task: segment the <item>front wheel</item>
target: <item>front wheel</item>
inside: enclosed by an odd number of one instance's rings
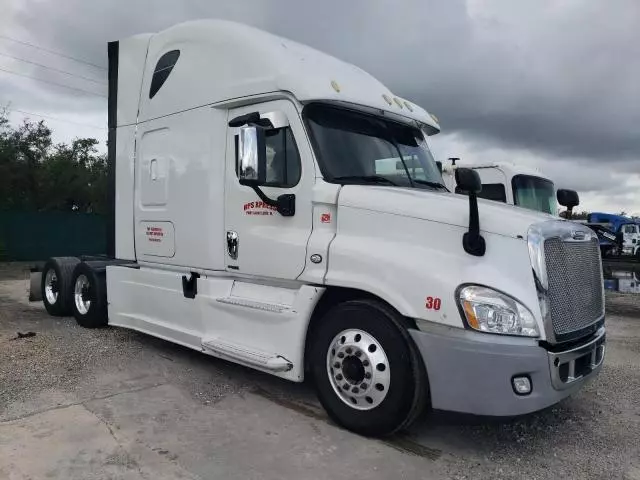
[[[329,311],[321,321],[321,325],[313,333],[311,366],[319,399],[333,420],[356,433],[375,436],[388,435],[408,426],[418,415],[428,401],[428,390],[426,374],[420,357],[400,317],[396,312],[380,302],[369,300],[355,300],[340,304]]]
[[[86,263],[84,262],[78,264],[74,270],[72,278],[72,312],[78,324],[83,327],[88,328],[97,328],[106,326],[108,322],[107,300],[105,272],[96,270]]]

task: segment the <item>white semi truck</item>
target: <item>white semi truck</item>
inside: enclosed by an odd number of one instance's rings
[[[504,162],[493,162],[477,164],[468,164],[462,163],[457,159],[450,159],[450,163],[442,165],[442,173],[445,184],[452,192],[456,192],[455,169],[460,168],[471,168],[478,172],[481,180],[482,188],[479,197],[546,213],[557,216],[558,212],[557,192],[554,183],[537,169],[521,165]],[[569,192],[566,190],[558,190],[558,192]]]
[[[42,292],[48,312],[58,315],[73,314],[80,325],[91,328],[110,325],[134,329],[298,383],[310,377],[328,414],[344,427],[366,435],[385,435],[406,427],[426,408],[510,417],[546,408],[578,390],[601,369],[605,347],[603,281],[597,239],[590,229],[546,215],[492,202],[476,201],[481,182],[471,169],[457,169],[458,184],[469,196],[448,192],[426,142],[441,129],[435,118],[417,105],[398,96],[361,69],[300,44],[241,24],[213,20],[188,22],[155,34],[139,35],[109,44],[109,133],[110,197],[109,260],[49,259],[42,273]],[[389,172],[388,159],[405,163],[400,171]]]

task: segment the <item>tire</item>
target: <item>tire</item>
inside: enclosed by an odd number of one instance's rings
[[[41,285],[41,294],[44,305],[48,313],[53,316],[67,316],[71,315],[71,280],[74,268],[81,261],[75,257],[53,257],[46,262],[42,272]]]
[[[108,315],[106,281],[106,274],[104,269],[97,269],[85,262],[81,262],[75,267],[72,278],[72,297],[71,306],[73,315],[80,326],[87,328],[99,328],[107,326],[108,322]],[[103,263],[101,262],[91,262],[94,263]]]
[[[356,433],[368,436],[386,436],[408,427],[429,403],[428,382],[423,362],[405,326],[403,317],[383,303],[373,300],[352,300],[340,304],[329,310],[313,333],[314,337],[311,344],[311,370],[319,399],[328,414],[335,422]]]

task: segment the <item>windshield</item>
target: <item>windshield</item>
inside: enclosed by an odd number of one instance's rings
[[[382,185],[439,189],[445,189],[441,175],[425,140],[423,132],[418,128],[398,123],[379,117],[341,108],[313,103],[305,108],[304,113],[324,178],[329,182],[346,183],[378,183]]]
[[[554,184],[549,180],[539,177],[524,175],[517,175],[512,178],[512,183],[514,195],[514,203],[521,207],[555,215],[559,212],[556,200]]]

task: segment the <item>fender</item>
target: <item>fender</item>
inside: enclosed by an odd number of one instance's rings
[[[475,257],[464,252],[461,241],[466,228],[426,220],[350,207],[340,206],[338,212],[338,223],[336,236],[330,247],[326,285],[361,289],[381,298],[405,316],[462,329],[463,325],[454,293],[461,284],[489,285],[514,297],[527,306],[537,319],[542,337],[544,332],[526,240],[483,232],[488,244],[485,257]]]

